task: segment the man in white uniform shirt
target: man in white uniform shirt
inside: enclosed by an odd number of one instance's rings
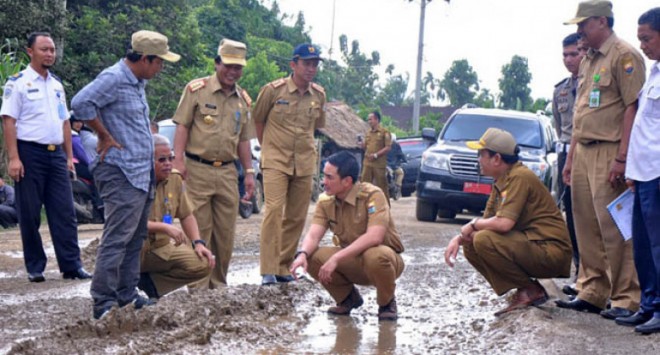
[[[56,60],[55,44],[49,34],[44,32],[34,32],[28,38],[27,47],[30,63],[26,69],[10,77],[4,87],[1,113],[3,124],[3,132],[9,160],[8,174],[15,182],[16,204],[24,254],[24,259],[30,282],[43,282],[47,259],[39,232],[42,205],[45,205],[47,220],[60,271],[65,279],[87,279],[92,277],[82,267],[78,242],[77,227],[68,170],[73,170],[71,139],[71,130],[64,89],[59,79],[48,70]]]
[[[640,47],[648,58],[656,61],[651,67],[650,74],[638,97],[638,107],[631,134],[625,173],[628,185],[634,189],[633,226],[633,254],[641,291],[640,309],[634,314],[628,317],[619,317],[615,320],[618,325],[635,326],[635,331],[644,334],[660,332],[660,230],[657,225],[660,218],[660,135],[660,64],[660,7],[656,7],[641,15],[638,22],[638,37],[641,43]]]

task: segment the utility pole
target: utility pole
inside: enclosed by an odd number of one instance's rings
[[[414,135],[419,135],[419,130],[420,104],[421,98],[421,83],[423,52],[424,25],[425,21],[425,15],[426,3],[432,0],[421,0],[420,17],[420,22],[418,42],[418,50],[416,74],[416,79],[413,112],[413,127],[412,127]]]

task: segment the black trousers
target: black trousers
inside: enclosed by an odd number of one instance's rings
[[[563,196],[562,199],[564,206],[566,217],[566,221],[573,250],[573,259],[576,269],[576,275],[579,268],[579,254],[573,217],[572,208],[571,193],[570,186],[565,185],[561,176],[563,170],[566,162],[567,152],[558,152],[558,169],[560,177],[559,180],[560,196]]]
[[[48,224],[60,272],[74,271],[81,267],[80,250],[78,245],[77,224],[73,203],[70,179],[66,164],[66,156],[60,145],[53,151],[47,151],[47,146],[19,140],[17,145],[20,158],[24,168],[25,175],[15,186],[17,212],[23,247],[25,264],[28,273],[44,272],[47,260],[39,230],[41,218],[41,206],[45,206]]]

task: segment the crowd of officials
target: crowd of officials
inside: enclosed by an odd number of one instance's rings
[[[324,286],[337,304],[327,312],[345,316],[365,302],[355,285],[375,285],[379,320],[395,320],[398,316],[395,293],[396,281],[404,271],[403,246],[390,211],[386,170],[388,154],[393,146],[392,135],[380,125],[380,113],[370,113],[365,140],[358,140],[365,151],[361,175],[359,162],[347,151],[330,155],[323,166],[325,192],[317,202],[310,229],[300,242],[310,198],[316,163],[314,131],[325,126],[325,90],[314,81],[321,58],[319,48],[311,44],[296,45],[290,61],[291,75],[266,84],[255,101],[237,84],[246,65],[247,45],[225,38],[218,45],[214,74],[188,82],[172,120],[177,124],[173,143],[152,131],[145,87],[163,68],[165,61],[175,63],[181,56],[170,51],[166,35],[144,30],[133,33],[126,55],[101,73],[70,100],[76,118],[71,118],[62,81],[49,70],[56,60],[55,43],[47,32],[33,32],[28,39],[29,67],[11,77],[5,85],[0,113],[9,161],[8,171],[16,191],[0,179],[0,223],[5,228],[19,223],[28,278],[32,282],[43,282],[47,259],[39,232],[42,205],[45,209],[59,267],[64,279],[92,279],[93,317],[99,320],[114,308],[132,305],[136,309],[155,304],[158,298],[180,287],[216,288],[225,286],[232,253],[239,200],[250,200],[256,183],[251,163],[250,138],[260,140],[266,210],[260,234],[260,268],[263,286],[295,281],[301,268]],[[612,4],[602,0],[581,1],[575,17],[565,23],[579,26],[562,43],[564,64],[571,75],[556,85],[553,101],[565,218],[540,180],[518,160],[520,149],[511,133],[493,127],[467,146],[477,151],[481,173],[495,180],[484,214],[464,225],[445,250],[445,261],[452,267],[461,247],[466,258],[500,296],[515,289],[509,305],[495,315],[545,303],[549,297],[538,278],[570,277],[571,261],[575,264],[575,284],[563,287],[570,299],[556,301],[557,307],[595,313],[646,334],[660,331],[660,160],[660,8],[651,9],[638,19],[638,35],[643,53],[654,62],[648,80],[642,54],[614,34]],[[96,184],[95,207],[103,210],[104,226],[93,275],[82,267],[69,174],[75,163],[84,163],[84,175]],[[605,207],[628,188],[634,190],[633,239],[626,242]],[[239,196],[237,160],[245,172],[245,194]],[[331,246],[319,246],[328,229],[334,234]]]

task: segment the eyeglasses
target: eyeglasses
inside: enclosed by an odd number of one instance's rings
[[[175,156],[169,156],[167,157],[160,157],[156,160],[160,163],[165,163],[167,161],[172,162],[175,158]]]

